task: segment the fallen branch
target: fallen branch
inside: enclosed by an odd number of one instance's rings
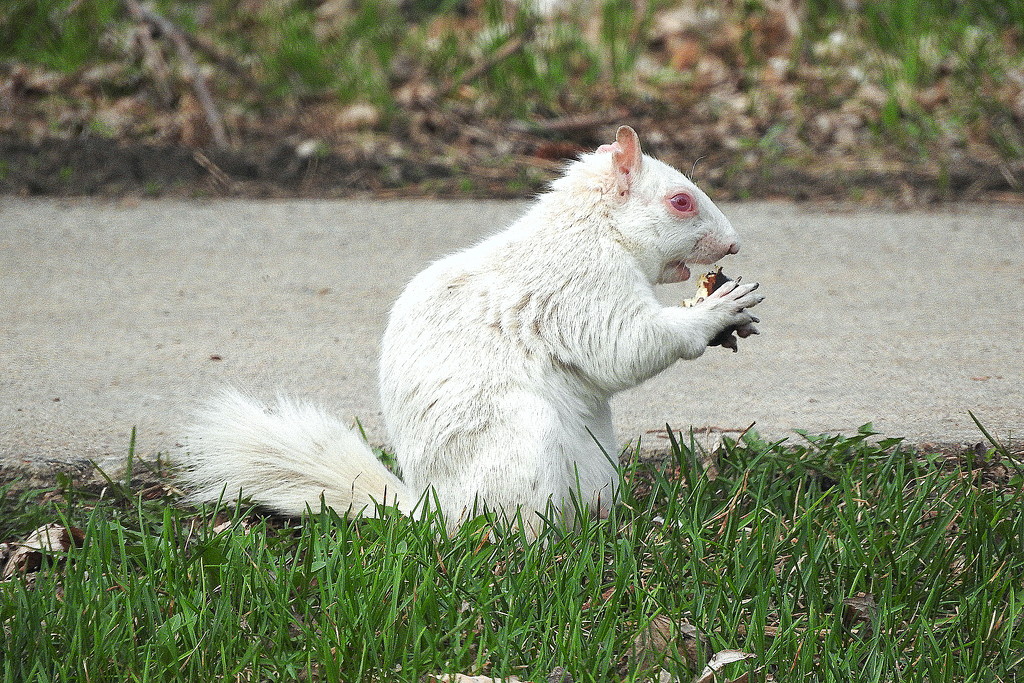
[[[218,147],[228,147],[228,140],[223,121],[217,109],[204,77],[190,49],[187,34],[170,21],[151,9],[144,7],[136,0],[124,0],[125,5],[134,20],[149,25],[160,34],[169,38],[176,48],[184,66],[187,76],[191,83],[202,108],[213,137],[214,144]]]

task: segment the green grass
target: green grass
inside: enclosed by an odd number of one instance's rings
[[[1013,681],[1024,671],[1024,476],[1005,452],[995,448],[970,460],[912,452],[895,440],[875,440],[866,430],[855,438],[815,437],[802,446],[767,444],[751,435],[719,457],[717,478],[707,477],[692,449],[678,444],[665,463],[627,468],[623,498],[610,521],[589,521],[576,531],[546,530],[540,543],[524,544],[519,533],[497,531],[480,518],[449,539],[439,532],[438,520],[416,521],[394,516],[348,521],[326,511],[287,525],[238,510],[198,512],[173,506],[168,499],[144,501],[112,486],[113,498],[98,500],[67,488],[46,503],[5,495],[0,540],[15,540],[45,522],[60,520],[85,529],[84,545],[49,561],[30,579],[19,576],[0,584],[0,674],[4,681],[129,680],[237,680],[416,681],[431,673],[487,674],[542,681],[559,665],[580,681],[647,680],[660,666],[687,681],[694,673],[671,647],[662,662],[644,657],[645,671],[626,655],[654,618],[693,623],[710,640],[710,649],[740,648],[758,657],[725,670],[729,680],[752,668],[786,681]],[[844,601],[863,592],[873,597],[875,610],[844,617]],[[213,527],[226,516],[233,524],[219,534]]]
[[[1024,141],[1009,109],[995,101],[994,93],[1008,84],[1009,74],[1023,63],[1020,46],[1009,48],[1010,37],[1024,32],[1024,0],[982,0],[966,3],[949,0],[894,0],[863,2],[857,11],[848,11],[840,0],[811,0],[808,5],[805,43],[811,43],[837,31],[859,47],[848,64],[866,68],[870,79],[886,90],[890,99],[872,125],[882,139],[893,139],[910,152],[921,152],[921,146],[934,142],[942,133],[937,123],[939,113],[948,127],[991,126],[986,136],[1008,158],[1024,156]],[[915,101],[914,92],[937,85],[949,89],[949,103],[942,112],[928,111]]]
[[[100,39],[103,33],[117,18],[121,10],[119,0],[91,0],[73,5],[71,0],[6,0],[0,14],[0,57],[14,57],[62,71],[70,72],[100,57],[103,52]]]

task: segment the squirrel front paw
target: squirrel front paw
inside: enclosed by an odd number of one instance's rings
[[[754,324],[761,321],[747,310],[763,301],[765,297],[759,293],[754,293],[758,288],[758,283],[741,283],[741,277],[734,280],[728,280],[712,292],[700,303],[714,311],[721,311],[726,314],[725,326],[708,342],[709,347],[719,345],[737,352],[738,348],[737,338],[745,338],[760,333]]]

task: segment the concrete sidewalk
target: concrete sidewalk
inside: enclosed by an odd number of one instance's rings
[[[375,384],[377,345],[387,310],[406,282],[430,261],[500,228],[523,210],[523,203],[411,201],[133,201],[121,203],[0,198],[0,479],[27,468],[87,470],[87,458],[112,468],[126,457],[133,425],[138,429],[137,453],[146,456],[173,451],[196,401],[228,383],[268,396],[279,390],[327,405],[346,419],[360,418],[372,442],[383,441]],[[665,443],[649,430],[696,427],[743,428],[750,424],[772,438],[797,430],[848,432],[869,421],[884,434],[928,441],[979,441],[982,437],[966,413],[971,409],[997,438],[1024,436],[1024,213],[1019,206],[974,205],[911,213],[839,212],[775,203],[747,203],[723,206],[745,241],[741,253],[725,262],[727,272],[760,282],[767,299],[757,310],[763,335],[741,342],[738,355],[716,347],[616,399],[616,422],[623,441],[642,435],[651,446]],[[689,297],[693,282],[663,288],[666,303]]]

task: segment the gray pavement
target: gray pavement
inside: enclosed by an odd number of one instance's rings
[[[407,281],[430,261],[499,229],[522,211],[524,203],[408,201],[145,201],[28,200],[0,197],[0,476],[28,468],[57,469],[92,459],[112,470],[126,458],[132,426],[138,429],[137,454],[173,453],[196,402],[227,383],[268,396],[278,390],[322,403],[347,420],[360,419],[373,443],[383,440],[375,384],[377,344],[389,306]],[[654,431],[663,427],[740,429],[755,421],[757,430],[775,439],[802,430],[849,433],[868,421],[886,435],[940,443],[982,440],[967,412],[971,409],[998,438],[1024,436],[1024,211],[1018,206],[971,205],[905,213],[866,210],[844,211],[761,202],[722,206],[744,238],[743,251],[726,262],[726,271],[759,281],[768,299],[759,307],[762,335],[742,342],[738,355],[717,347],[616,398],[619,438],[664,444]],[[692,295],[693,282],[662,288],[666,303]]]

